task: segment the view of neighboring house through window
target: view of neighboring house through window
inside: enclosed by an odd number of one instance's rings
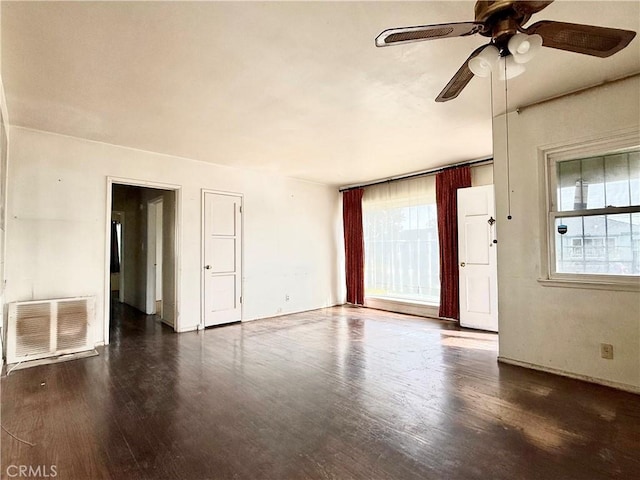
[[[640,149],[635,148],[630,150],[597,156],[555,162],[555,200],[551,215],[552,234],[555,247],[555,272],[562,274],[585,274],[631,276],[640,276]]]
[[[438,304],[440,292],[439,269],[439,257],[435,193],[435,179],[432,175],[417,178],[384,183],[366,188],[362,202],[365,251],[365,296],[431,304]]]

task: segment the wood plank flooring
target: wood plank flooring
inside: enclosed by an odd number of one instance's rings
[[[2,426],[17,437],[36,444],[30,447],[1,431],[2,478],[15,478],[16,465],[55,467],[56,479],[368,479],[640,479],[640,396],[573,380],[497,363],[495,335],[460,330],[448,323],[359,308],[340,307],[177,335],[153,318],[116,303],[117,324],[112,329],[112,343],[95,357],[15,371],[2,379]]]

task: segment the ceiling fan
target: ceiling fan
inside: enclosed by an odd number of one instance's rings
[[[475,20],[470,22],[451,23],[388,29],[382,32],[375,40],[376,46],[381,47],[413,42],[479,34],[491,38],[490,42],[474,50],[437,97],[435,102],[445,102],[456,98],[475,75],[488,76],[499,61],[506,65],[503,75],[511,79],[506,67],[511,66],[514,73],[525,70],[522,64],[528,61],[535,53],[542,46],[604,58],[612,55],[626,47],[637,34],[633,31],[604,27],[543,20],[526,27],[522,26],[536,13],[547,7],[553,0],[540,1],[518,0],[478,0],[475,5]]]

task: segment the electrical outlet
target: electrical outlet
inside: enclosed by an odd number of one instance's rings
[[[285,301],[289,301],[290,300],[290,296],[288,295],[289,294],[285,295]]]
[[[600,346],[601,357],[604,359],[613,359],[613,345],[609,344],[602,343]]]

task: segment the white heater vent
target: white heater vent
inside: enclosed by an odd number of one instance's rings
[[[7,364],[84,351],[93,348],[88,341],[88,326],[94,316],[94,297],[79,297],[75,298],[9,303],[9,311],[7,335]]]

